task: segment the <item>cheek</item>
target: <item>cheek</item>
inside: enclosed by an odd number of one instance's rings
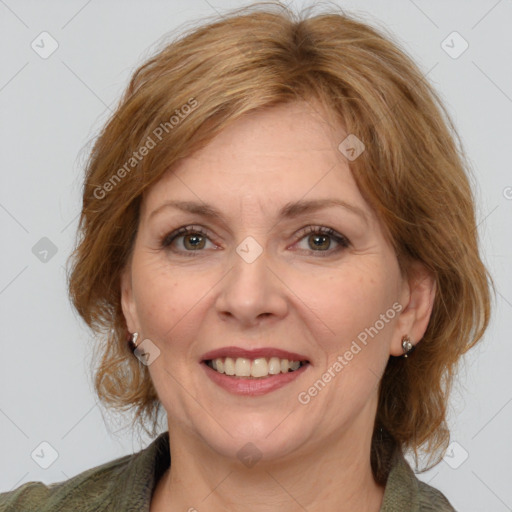
[[[208,300],[208,292],[212,290],[218,281],[218,277],[210,272],[200,272],[177,268],[162,260],[162,256],[142,255],[139,259],[134,258],[132,269],[132,278],[135,301],[141,327],[146,337],[157,340],[163,343],[167,342],[187,328],[188,320],[193,317],[195,308],[200,308],[200,302]]]
[[[389,311],[396,298],[394,280],[394,269],[373,258],[366,259],[368,260],[346,265],[338,270],[331,270],[320,273],[309,273],[309,277],[297,279],[296,288],[298,297],[307,297],[302,308],[310,320],[310,329],[316,341],[327,354],[339,355],[349,348],[353,340],[363,339],[367,329],[371,330],[372,336],[367,339],[389,337],[392,330],[388,327],[392,324],[391,314],[386,317],[387,322],[383,323],[380,315]],[[379,332],[370,329],[377,323]]]

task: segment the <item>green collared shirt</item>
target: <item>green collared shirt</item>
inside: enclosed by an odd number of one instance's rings
[[[0,512],[149,512],[152,494],[158,481],[170,464],[168,432],[163,432],[148,447],[134,454],[122,457],[85,471],[67,480],[47,485],[40,482],[29,482],[9,492],[0,493]],[[394,458],[392,467],[387,481],[381,512],[454,512],[453,508],[445,497],[437,490],[418,480],[405,459],[397,453]]]

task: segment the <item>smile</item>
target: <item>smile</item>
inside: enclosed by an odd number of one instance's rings
[[[256,396],[265,394],[278,389],[299,378],[312,364],[307,355],[272,347],[261,347],[249,349],[238,346],[227,346],[204,353],[199,361],[208,378],[216,385],[233,394],[249,396]]]
[[[259,379],[268,377],[270,375],[279,375],[298,370],[302,366],[308,363],[305,361],[291,361],[287,359],[281,359],[277,357],[266,358],[262,357],[254,359],[240,357],[236,358],[227,357],[225,358],[218,358],[206,361],[207,365],[218,373],[236,377],[251,379]]]

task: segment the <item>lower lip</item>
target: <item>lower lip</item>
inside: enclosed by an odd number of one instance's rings
[[[273,375],[263,378],[252,378],[254,379],[240,377],[230,376],[218,372],[209,367],[204,361],[200,364],[204,369],[208,377],[215,383],[226,390],[234,394],[248,396],[257,396],[269,393],[282,387],[294,380],[304,373],[310,365],[309,363],[305,364],[295,371]]]

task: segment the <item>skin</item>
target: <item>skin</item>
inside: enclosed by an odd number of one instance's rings
[[[161,352],[148,367],[159,397],[167,412],[172,466],[158,482],[151,505],[152,512],[196,509],[203,511],[238,510],[289,512],[298,510],[379,511],[385,490],[374,482],[370,466],[370,447],[380,379],[389,357],[402,355],[401,340],[407,333],[415,343],[422,338],[429,320],[435,291],[434,280],[419,263],[408,278],[401,275],[396,256],[373,210],[360,195],[345,158],[336,147],[347,135],[341,126],[330,127],[319,105],[297,102],[253,113],[233,123],[206,146],[171,169],[143,198],[139,227],[131,260],[122,275],[122,305],[129,332],[139,332],[139,340],[149,339]],[[270,346],[305,354],[311,365],[296,380],[264,396],[236,396],[212,383],[200,366],[201,356],[208,351],[230,345],[252,348]],[[403,307],[322,390],[305,405],[298,402],[298,394],[308,390],[364,330],[376,322],[396,302]],[[288,201],[339,198],[363,210],[367,220],[338,205],[288,219],[276,217],[278,212]],[[165,201],[180,199],[210,204],[223,213],[224,222],[168,207],[151,216]],[[200,249],[194,250],[194,235],[182,236],[163,249],[160,240],[182,226],[202,227],[208,237],[199,239]],[[264,252],[249,264],[234,250],[248,235],[256,239]],[[331,228],[350,240],[347,248],[328,236],[315,246],[315,235],[303,231],[307,226]],[[249,441],[263,457],[252,467],[245,466],[236,454]]]

